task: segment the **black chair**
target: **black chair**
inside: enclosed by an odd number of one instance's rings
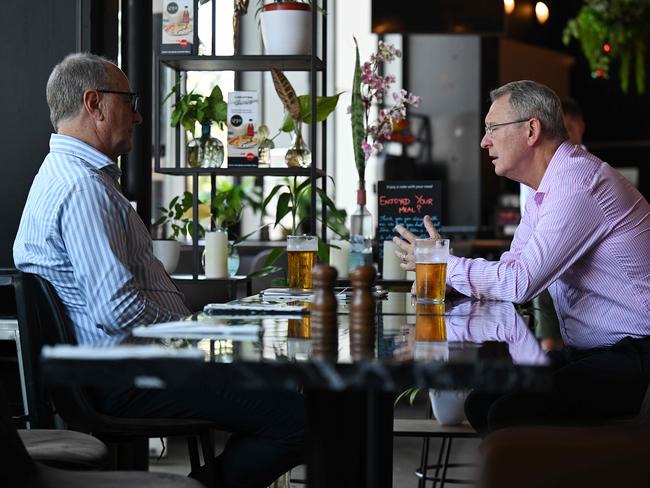
[[[27,395],[32,426],[51,426],[54,408],[71,429],[92,434],[114,448],[115,459],[114,463],[117,468],[148,470],[148,438],[187,436],[192,471],[199,470],[200,464],[198,443],[212,483],[215,471],[213,443],[210,434],[211,429],[220,429],[214,422],[200,419],[171,419],[125,418],[108,415],[97,410],[87,391],[82,387],[56,388],[46,392],[39,369],[39,356],[42,345],[67,344],[77,344],[76,339],[63,307],[52,285],[37,275],[22,272],[14,281],[17,304],[17,310],[25,372],[29,385]]]
[[[11,420],[9,413],[9,407],[3,387],[0,382],[0,487],[52,488],[105,488],[117,486],[144,488],[148,487],[163,488],[200,488],[204,486],[194,480],[176,475],[111,471],[107,472],[89,471],[68,471],[44,465],[33,460],[26,449]]]
[[[90,435],[70,430],[56,429],[19,429],[18,434],[30,457],[35,461],[53,467],[76,470],[87,470],[108,469],[110,465],[109,454],[107,447],[102,441]]]

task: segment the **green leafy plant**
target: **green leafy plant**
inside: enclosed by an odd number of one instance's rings
[[[221,191],[216,194],[212,201],[212,216],[216,227],[223,228],[227,228],[239,222],[243,208],[242,193],[242,188],[238,186],[234,186],[227,190]]]
[[[588,62],[594,78],[602,77],[608,80],[611,66],[615,61],[619,66],[620,85],[623,92],[628,93],[633,64],[636,89],[638,93],[645,93],[645,43],[650,27],[650,3],[646,0],[586,0],[576,17],[568,22],[563,33],[563,41],[567,46],[573,38],[577,39]]]
[[[316,113],[316,122],[322,122],[334,111],[338,102],[340,96],[343,92],[337,94],[332,96],[316,96],[317,101],[316,102],[317,106]],[[300,106],[299,118],[303,123],[312,124],[311,109],[311,97],[308,95],[299,95],[298,99]],[[280,131],[289,133],[295,130],[295,120],[287,113],[280,129]]]
[[[166,238],[176,240],[181,236],[185,237],[192,236],[193,232],[193,225],[192,220],[193,196],[191,192],[185,191],[182,196],[176,196],[172,198],[167,207],[160,206],[159,209],[162,214],[153,224],[154,228],[160,229],[159,234],[164,234],[169,224],[172,233]],[[204,216],[209,215],[209,206],[200,203],[199,208],[199,214]],[[199,236],[203,236],[205,232],[204,228],[198,223],[197,229]]]
[[[394,405],[395,407],[402,399],[407,398],[411,406],[413,405],[415,400],[422,388],[412,387],[404,391],[399,394],[395,400]]]
[[[296,139],[294,147],[287,152],[286,158],[288,167],[299,166],[307,157],[308,149],[304,145],[302,134],[302,123],[312,123],[313,119],[312,114],[311,97],[307,95],[297,96],[295,90],[282,71],[273,68],[272,77],[275,89],[286,111],[285,118],[280,131],[285,132],[295,132]],[[316,104],[316,122],[323,122],[334,110],[341,93],[333,96],[323,97],[317,97]]]
[[[310,195],[311,187],[309,178],[299,183],[297,176],[292,178],[285,178],[284,182],[275,186],[265,199],[262,205],[263,212],[269,206],[275,196],[278,196],[276,206],[274,227],[278,226],[287,215],[291,214],[291,228],[286,230],[293,235],[297,235],[299,227],[309,219],[309,211],[305,210],[311,200]],[[346,238],[345,219],[345,213],[336,208],[335,204],[321,188],[317,188],[317,202],[328,207],[328,217],[325,224],[338,235]],[[284,269],[273,265],[287,250],[279,248],[273,250],[266,259],[263,267],[250,275],[252,277],[268,276]],[[319,236],[318,241],[318,256],[321,261],[327,262],[329,246]],[[275,281],[277,285],[286,284],[281,281]]]
[[[227,104],[224,100],[222,90],[216,85],[208,96],[198,94],[193,91],[183,95],[179,99],[173,106],[173,110],[171,116],[171,126],[176,127],[180,124],[189,132],[194,136],[197,122],[201,126],[207,124],[218,123],[222,129],[227,119]],[[181,86],[177,83],[163,101],[164,102],[171,96],[179,92]]]

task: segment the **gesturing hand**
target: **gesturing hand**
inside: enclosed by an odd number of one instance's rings
[[[401,260],[400,266],[406,270],[415,270],[415,258],[413,250],[415,241],[418,237],[401,225],[397,225],[395,229],[403,239],[394,236],[393,241],[399,249],[395,251],[396,256]],[[423,220],[424,225],[430,237],[434,239],[439,239],[440,237],[431,219],[431,216],[426,215]]]

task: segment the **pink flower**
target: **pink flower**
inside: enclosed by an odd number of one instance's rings
[[[364,159],[367,161],[370,157],[372,153],[372,147],[368,142],[364,141],[362,141],[362,148],[364,152]]]
[[[420,97],[411,93],[404,89],[391,90],[392,85],[396,82],[396,77],[392,75],[380,76],[379,71],[382,63],[388,63],[402,56],[401,50],[380,40],[376,54],[372,53],[369,60],[360,65],[361,73],[361,97],[365,111],[364,124],[364,139],[361,144],[366,162],[372,154],[381,152],[384,146],[378,141],[391,140],[394,124],[406,118],[407,106],[417,107],[421,101]],[[381,107],[389,91],[392,95],[393,106]],[[370,120],[370,112],[373,105],[379,106],[376,120]]]
[[[416,108],[418,107],[421,101],[421,97],[413,94],[409,94],[406,102]]]

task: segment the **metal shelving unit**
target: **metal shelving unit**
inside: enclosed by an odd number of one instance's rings
[[[311,176],[311,168],[278,168],[274,167],[268,168],[188,168],[184,167],[178,168],[160,168],[156,171],[162,174],[185,176],[189,176],[197,174],[200,176],[217,175],[224,176],[257,176],[261,177],[270,176],[302,176],[307,177]],[[319,178],[325,175],[324,171],[316,168],[316,177]]]
[[[311,71],[311,56],[293,55],[289,56],[267,55],[245,55],[223,56],[179,56],[161,55],[159,59],[161,63],[175,70],[184,71],[270,71],[273,67],[285,71]],[[316,56],[315,65],[316,71],[322,71],[325,63]]]
[[[326,122],[310,125],[310,144],[312,148],[312,166],[308,168],[199,168],[181,167],[181,127],[175,129],[175,155],[170,155],[174,165],[161,167],[161,101],[160,82],[162,69],[174,69],[175,82],[179,82],[181,72],[192,71],[270,71],[273,67],[285,71],[300,71],[309,73],[311,102],[312,107],[316,107],[318,79],[316,75],[321,74],[321,97],[327,94],[327,15],[321,15],[320,31],[318,27],[319,8],[312,8],[312,55],[242,55],[224,56],[202,55],[156,55],[154,60],[157,67],[154,73],[154,171],[163,174],[192,177],[193,208],[193,280],[199,279],[200,260],[198,245],[198,190],[199,176],[211,176],[211,198],[215,196],[216,176],[259,176],[299,176],[311,178],[311,189],[316,188],[319,181],[323,191],[327,193],[327,175],[326,150],[327,137]],[[327,210],[323,204],[321,211],[322,224],[321,229],[322,239],[326,239],[326,224]],[[316,233],[317,225],[316,211],[312,211],[310,218],[311,227]],[[311,208],[316,209],[316,191],[311,191]],[[213,30],[211,42],[212,52],[215,52],[215,34]],[[320,57],[318,55],[318,40],[319,32],[322,44]],[[320,158],[317,137],[319,129],[321,134]],[[322,0],[322,10],[327,11],[327,0]],[[213,2],[212,14],[214,19],[215,11],[215,2]]]

